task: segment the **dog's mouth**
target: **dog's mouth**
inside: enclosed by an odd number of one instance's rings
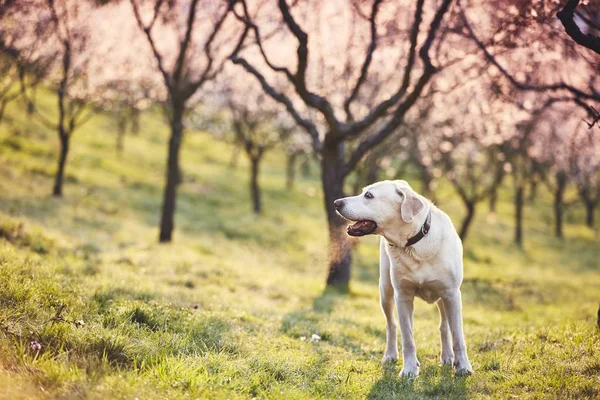
[[[354,237],[358,237],[367,235],[373,233],[377,229],[377,225],[374,221],[370,220],[361,220],[352,224],[347,227],[347,234]]]

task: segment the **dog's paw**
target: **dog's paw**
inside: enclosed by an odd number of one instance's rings
[[[472,374],[473,373],[473,369],[469,361],[467,360],[462,362],[457,362],[454,364],[455,370],[455,375],[458,376],[468,376]]]
[[[442,365],[448,365],[452,366],[454,363],[454,357],[452,353],[448,354],[450,355],[442,353],[440,359]]]
[[[398,354],[396,353],[385,353],[382,359],[382,363],[385,364],[392,363],[396,363],[398,359]]]
[[[405,378],[414,378],[418,376],[419,374],[419,368],[418,361],[417,363],[405,364],[402,369],[400,373],[400,377]]]

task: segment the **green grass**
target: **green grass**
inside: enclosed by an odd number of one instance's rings
[[[251,214],[246,163],[233,170],[226,168],[231,149],[203,133],[189,132],[183,150],[184,182],[180,188],[174,245],[156,244],[168,132],[159,113],[144,114],[141,136],[127,136],[124,155],[115,154],[115,122],[99,115],[73,137],[64,199],[50,197],[58,137],[23,113],[17,101],[8,107],[5,121],[0,128],[0,399],[89,398],[175,399],[180,398],[373,398],[542,398],[575,399],[600,397],[600,334],[595,327],[595,314],[600,298],[600,244],[597,233],[583,226],[583,211],[578,205],[568,208],[565,241],[552,238],[550,195],[541,191],[536,203],[526,207],[525,249],[512,246],[511,188],[502,191],[497,214],[490,215],[482,203],[465,249],[464,313],[466,338],[475,375],[460,379],[438,364],[437,309],[418,300],[415,305],[415,332],[422,375],[408,382],[398,378],[399,366],[384,368],[381,364],[386,329],[378,304],[377,238],[365,238],[357,248],[350,295],[324,291],[326,268],[326,231],[316,167],[312,176],[301,179],[294,193],[285,193],[284,157],[276,152],[268,158],[262,175],[266,212],[261,218]],[[458,224],[464,211],[447,184],[438,191],[439,204]],[[51,112],[55,99],[40,95],[42,109]],[[32,340],[42,345],[40,351],[31,347]],[[313,334],[320,335],[321,341],[310,341]]]

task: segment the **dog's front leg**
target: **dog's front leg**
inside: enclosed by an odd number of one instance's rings
[[[396,304],[398,311],[400,329],[401,330],[403,361],[403,367],[400,374],[403,377],[416,377],[419,372],[419,363],[417,359],[415,342],[413,336],[413,322],[414,296],[410,296],[399,294],[396,298]]]
[[[453,343],[453,348],[455,359],[454,363],[455,369],[455,373],[461,375],[468,375],[472,373],[472,368],[468,359],[466,346],[463,332],[462,313],[461,294],[459,289],[458,289],[447,292],[442,298],[452,335]]]
[[[452,343],[451,333],[446,310],[442,299],[439,299],[436,303],[438,307],[440,316],[440,321],[439,328],[441,339],[441,360],[442,364],[452,365],[454,356],[453,352]]]
[[[381,307],[386,319],[386,349],[383,358],[383,363],[392,362],[397,361],[398,357],[397,330],[396,324],[394,320],[394,298],[393,289],[390,284],[389,288],[380,287]]]
[[[379,281],[381,307],[386,320],[386,348],[382,362],[384,363],[398,361],[397,327],[394,318],[394,289],[392,285],[390,273],[390,262],[389,257],[385,249],[383,238],[380,245],[380,283]]]

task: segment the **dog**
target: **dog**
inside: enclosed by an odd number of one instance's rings
[[[436,303],[440,313],[441,363],[455,366],[455,375],[470,375],[473,370],[469,360],[463,332],[461,292],[460,288],[463,277],[462,243],[449,217],[424,197],[414,191],[405,180],[387,180],[367,186],[360,195],[338,199],[333,202],[337,213],[352,223],[347,229],[347,235],[358,237],[373,234],[380,235],[380,295],[381,307],[386,320],[386,348],[383,359],[384,363],[396,361],[398,357],[397,330],[394,318],[394,303],[397,308],[402,344],[403,367],[400,373],[401,377],[417,377],[420,368],[413,336],[413,297],[418,297],[431,304]]]

